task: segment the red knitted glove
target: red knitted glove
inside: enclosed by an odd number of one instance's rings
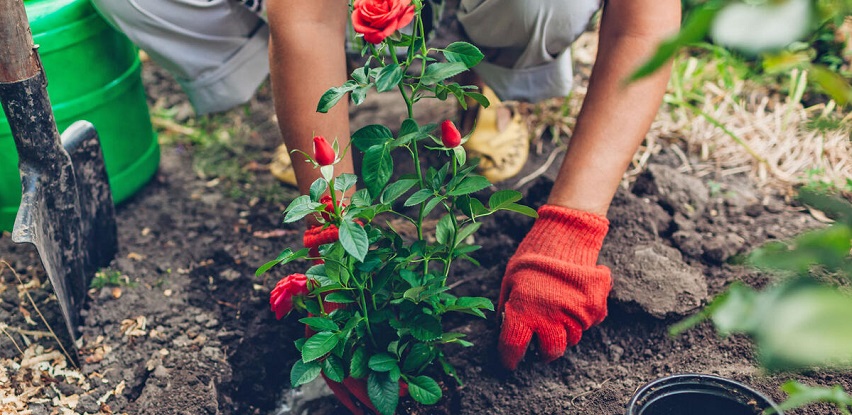
[[[319,225],[313,226],[306,230],[303,236],[304,247],[309,248],[309,255],[312,257],[319,257],[319,246],[333,243],[339,240],[339,234],[337,226],[331,224],[326,227]],[[318,259],[313,262],[318,264],[322,264],[322,260]]]
[[[499,305],[503,319],[498,348],[505,367],[514,370],[524,355],[532,336],[536,334],[543,359],[549,362],[561,357],[568,346],[577,345],[583,330],[601,322],[606,315],[606,300],[611,287],[610,271],[606,266],[595,265],[609,223],[606,218],[590,213],[553,205],[544,205],[538,211],[539,217],[508,264],[502,284]]]

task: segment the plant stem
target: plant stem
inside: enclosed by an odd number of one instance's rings
[[[446,280],[449,274],[450,268],[453,258],[453,253],[457,242],[457,238],[459,230],[459,225],[452,208],[445,203],[444,204],[447,209],[452,221],[454,232],[450,242],[448,253],[447,261],[445,261],[444,274],[444,279],[441,285],[446,285]],[[451,150],[450,154],[453,173],[454,178],[457,174],[457,160],[454,153]],[[451,197],[451,203],[454,209],[456,202],[456,197]]]
[[[359,295],[360,297],[361,307],[364,313],[364,318],[366,325],[367,331],[374,346],[377,345],[371,329],[371,325],[369,320],[369,316],[368,309],[363,287],[358,284]]]
[[[333,210],[336,217],[340,217],[341,213],[337,201],[337,197],[336,192],[334,188],[335,178],[332,178],[328,183],[329,188],[329,192],[332,200]]]

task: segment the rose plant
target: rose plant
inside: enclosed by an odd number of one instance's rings
[[[294,388],[322,375],[343,404],[356,413],[363,411],[353,401],[361,401],[363,407],[387,415],[395,412],[400,396],[408,393],[415,401],[428,405],[439,402],[443,390],[434,376],[442,372],[460,382],[440,346],[447,344],[471,346],[462,333],[445,332],[441,323],[447,313],[464,313],[483,318],[484,312],[495,310],[490,300],[482,297],[456,297],[447,283],[453,264],[462,259],[479,265],[470,255],[479,248],[468,239],[481,227],[480,219],[503,209],[535,217],[535,210],[517,203],[522,195],[514,190],[500,190],[481,200],[473,195],[491,187],[488,180],[474,171],[479,160],[467,158],[461,134],[451,121],[420,126],[414,119],[414,104],[425,98],[446,99],[453,96],[464,109],[469,98],[487,107],[489,101],[472,86],[459,85],[450,78],[475,66],[484,55],[470,43],[456,42],[442,49],[426,47],[421,0],[356,0],[352,5],[352,25],[364,38],[365,66],[355,69],[346,83],[328,90],[320,99],[317,111],[326,112],[349,93],[354,105],[363,102],[368,92],[398,90],[405,102],[408,116],[394,133],[384,125],[369,125],[352,134],[351,143],[363,153],[361,176],[364,188],[354,191],[358,178],[352,174],[336,174],[335,166],[348,149],[316,136],[313,154],[304,155],[322,174],[310,187],[309,194],[295,198],[285,211],[284,223],[293,223],[311,217],[320,224],[306,230],[304,249],[288,249],[256,271],[259,276],[275,266],[306,258],[315,262],[303,275],[285,277],[270,297],[271,308],[279,318],[291,308],[309,314],[299,321],[307,325],[306,337],[295,341],[301,357],[292,368],[291,381]],[[394,165],[392,153],[399,151],[411,158],[415,171],[391,181]],[[416,238],[407,238],[390,225],[390,218],[400,218],[416,227]],[[420,151],[435,151],[445,160],[441,166],[421,166]],[[400,34],[398,28],[412,21],[412,34]],[[424,225],[428,216],[438,220],[434,232]]]

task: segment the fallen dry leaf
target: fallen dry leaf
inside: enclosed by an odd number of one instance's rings
[[[299,233],[300,232],[296,230],[280,229],[276,229],[269,231],[255,231],[253,234],[254,237],[261,239],[266,239],[283,237]]]
[[[120,331],[124,337],[139,337],[143,336],[147,334],[146,328],[147,324],[147,318],[144,316],[139,316],[132,319],[127,319],[123,320],[120,324]]]
[[[128,259],[136,261],[141,261],[145,259],[145,256],[142,255],[135,252],[130,252],[127,256]]]

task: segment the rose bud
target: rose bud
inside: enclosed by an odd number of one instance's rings
[[[375,44],[381,43],[388,36],[409,24],[415,16],[415,9],[410,0],[355,0],[351,17],[353,27],[356,32],[364,35],[364,41]]]
[[[270,296],[270,305],[271,311],[275,312],[276,316],[279,320],[292,311],[294,297],[307,295],[309,291],[307,285],[308,280],[305,274],[292,274],[278,281]]]
[[[460,144],[462,139],[461,134],[452,121],[446,119],[441,125],[441,132],[442,134],[441,139],[444,146],[448,148],[452,148],[456,147]]]
[[[320,136],[315,136],[313,139],[314,160],[321,166],[332,165],[336,159],[336,154],[332,147],[324,137]]]
[[[320,203],[325,205],[324,211],[321,215],[323,219],[327,222],[331,221],[330,214],[334,214],[334,207],[332,199],[330,195],[325,195],[320,199]],[[341,202],[337,205],[342,207]]]

